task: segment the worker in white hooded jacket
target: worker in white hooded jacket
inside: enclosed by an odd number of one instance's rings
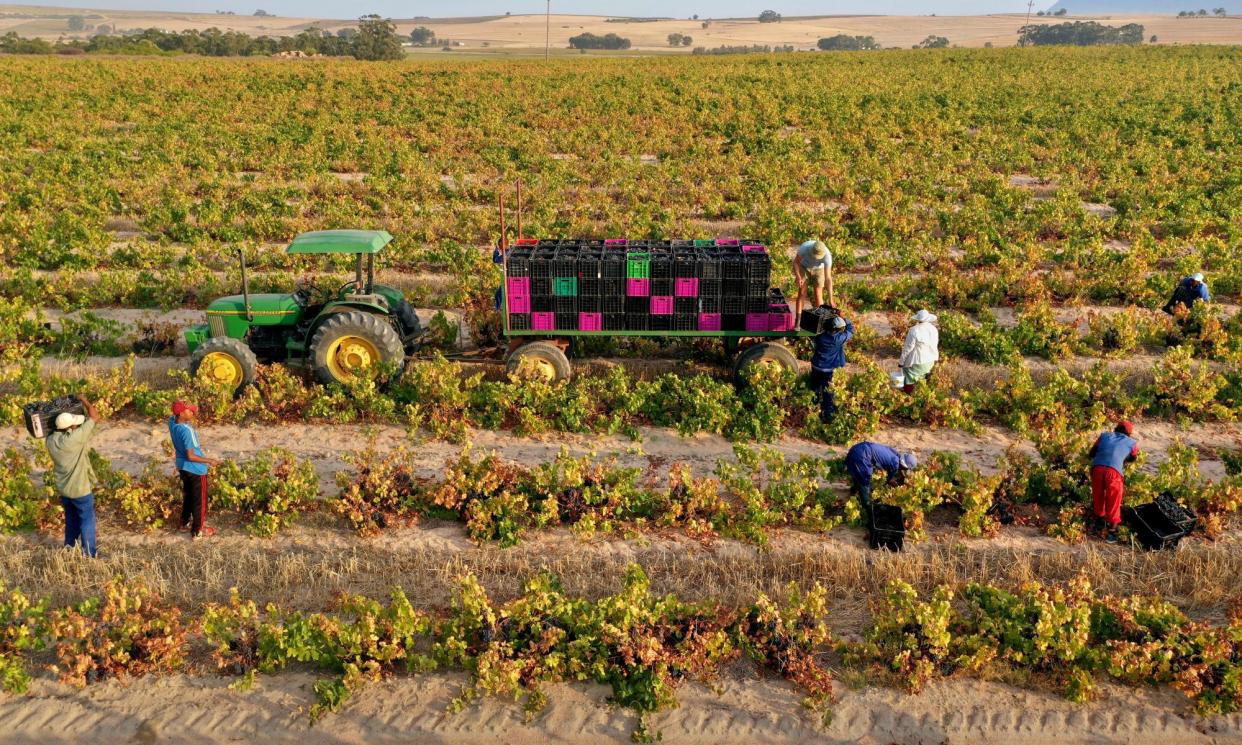
[[[934,324],[938,317],[922,308],[912,318],[914,324],[907,333],[899,361],[903,378],[903,392],[912,393],[915,384],[926,378],[939,358],[938,346],[939,336],[938,329]]]

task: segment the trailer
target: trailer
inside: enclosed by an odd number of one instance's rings
[[[753,365],[773,365],[797,372],[798,359],[783,341],[815,334],[797,328],[801,308],[792,309],[770,284],[770,261],[765,247],[757,242],[734,239],[695,240],[549,239],[518,238],[512,246],[501,243],[503,335],[508,339],[507,364],[510,372],[554,382],[573,377],[568,351],[575,340],[588,337],[720,338],[738,381],[744,379],[743,370]]]

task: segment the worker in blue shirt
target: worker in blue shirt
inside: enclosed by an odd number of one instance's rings
[[[845,345],[855,333],[855,327],[851,322],[838,315],[834,318],[832,330],[817,335],[813,342],[814,349],[811,361],[811,369],[808,384],[820,407],[820,419],[826,423],[831,420],[836,411],[831,385],[835,370],[846,366]]]
[[[869,514],[871,510],[872,476],[877,469],[885,472],[887,482],[896,486],[904,477],[905,472],[914,470],[918,465],[917,457],[911,452],[900,452],[891,447],[873,442],[865,441],[851,446],[845,458],[845,468],[851,480],[851,493],[857,496],[864,514]]]
[[[205,525],[207,508],[208,490],[207,478],[209,467],[218,464],[217,460],[205,457],[192,423],[198,411],[198,406],[179,400],[172,405],[172,415],[168,421],[170,435],[175,453],[175,463],[182,486],[183,505],[179,529],[190,529],[192,538],[196,539],[214,535],[214,529]]]
[[[1203,273],[1196,273],[1182,279],[1176,287],[1172,297],[1162,310],[1167,313],[1172,314],[1176,312],[1177,306],[1181,306],[1188,312],[1195,303],[1201,301],[1206,303],[1212,301]]]
[[[1136,461],[1139,453],[1138,442],[1134,435],[1133,424],[1128,421],[1119,421],[1112,432],[1106,432],[1100,435],[1089,451],[1092,461],[1091,475],[1092,495],[1092,510],[1097,526],[1104,531],[1106,541],[1113,544],[1118,540],[1116,530],[1121,521],[1121,509],[1124,496],[1124,463]]]

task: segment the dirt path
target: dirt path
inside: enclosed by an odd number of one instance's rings
[[[461,675],[431,674],[399,678],[366,687],[340,711],[311,726],[306,711],[314,701],[312,674],[288,672],[262,678],[249,693],[228,690],[229,679],[212,675],[145,678],[122,685],[112,681],[80,691],[48,680],[36,680],[29,696],[0,698],[0,721],[5,721],[6,743],[86,742],[106,731],[111,742],[154,743],[202,743],[253,742],[322,745],[342,743],[454,743],[460,745],[540,745],[562,743],[628,743],[636,720],[631,713],[606,705],[607,688],[582,684],[549,686],[549,706],[526,724],[519,704],[488,698],[455,715],[445,711],[464,679]],[[1047,745],[1123,743],[1156,745],[1242,742],[1242,719],[1237,715],[1203,720],[1187,713],[1185,699],[1174,691],[1104,687],[1102,702],[1078,706],[1048,693],[1020,690],[1003,684],[966,680],[941,681],[916,697],[888,688],[839,689],[829,725],[799,705],[799,696],[791,686],[736,665],[713,689],[687,683],[678,690],[679,707],[651,716],[649,723],[669,745],[709,745],[775,743],[938,745],[944,743]]]

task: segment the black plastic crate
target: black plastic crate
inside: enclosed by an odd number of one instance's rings
[[[622,295],[604,295],[600,297],[600,312],[607,314],[624,314],[626,310],[626,298]]]
[[[693,331],[697,330],[698,318],[697,313],[675,313],[673,316],[673,331]]]
[[[653,315],[649,316],[649,329],[653,331],[668,331],[673,330],[673,321],[674,315],[669,314],[663,315]]]
[[[603,239],[583,239],[578,242],[583,248],[595,250],[602,250],[604,247],[604,243]]]
[[[751,297],[745,298],[746,313],[768,313],[770,305],[766,296],[756,297]]]
[[[602,266],[603,262],[602,257],[598,252],[592,250],[580,251],[577,257],[577,275],[580,280],[591,279],[598,281],[602,274]]]
[[[514,277],[526,277],[530,276],[530,256],[528,252],[518,253],[515,251],[509,253],[506,259],[506,270],[507,276]]]
[[[624,307],[626,315],[633,314],[650,314],[650,297],[626,297],[624,300],[625,304]]]
[[[557,312],[555,315],[555,322],[556,330],[563,330],[567,331],[574,330],[578,330],[578,316],[577,312]]]
[[[578,292],[579,296],[600,296],[602,287],[601,280],[597,278],[587,278],[583,277],[578,280]]]
[[[892,505],[873,503],[869,524],[869,546],[873,549],[885,549],[896,552],[903,550],[905,531],[904,524],[904,514],[900,507]]]
[[[814,308],[803,309],[799,322],[800,329],[817,334],[824,333],[833,330],[833,320],[837,314],[830,306],[825,305]]]
[[[745,284],[745,296],[749,298],[756,298],[763,299],[766,303],[769,296],[769,291],[768,283],[758,280],[747,280]]]
[[[531,314],[527,313],[511,313],[509,316],[509,330],[531,330]]]
[[[596,295],[579,295],[577,299],[577,310],[580,312],[602,312],[602,299]]]
[[[549,248],[554,249],[559,245],[560,241],[556,239],[542,239],[538,241],[537,247],[541,249],[545,249]]]
[[[721,295],[725,296],[744,296],[746,293],[746,284],[744,279],[730,279],[726,278],[721,281],[722,285]]]
[[[651,253],[650,264],[651,279],[671,279],[673,275],[673,258],[671,254],[667,252],[662,252],[653,250]]]
[[[722,330],[729,331],[745,331],[745,322],[746,318],[745,314],[723,313],[721,322]]]
[[[532,312],[553,312],[553,298],[549,295],[533,295],[531,299],[531,308]]]
[[[624,278],[618,277],[616,278],[605,278],[601,280],[601,295],[608,297],[624,297],[626,293],[626,283]],[[623,271],[624,264],[622,262],[621,266]]]
[[[553,285],[551,276],[531,276],[531,297],[548,297],[552,296]]]
[[[47,401],[40,401],[29,403],[23,406],[23,420],[29,434],[38,439],[42,439],[55,431],[55,419],[62,413],[85,415],[85,407],[75,395],[66,395]]]
[[[557,296],[553,298],[553,311],[559,314],[565,313],[567,314],[578,312],[577,302],[578,298],[573,296]]]
[[[624,279],[626,275],[626,254],[624,250],[610,249],[606,249],[601,259],[601,276],[606,279]]]
[[[746,275],[746,270],[741,255],[725,254],[720,256],[719,263],[722,278],[726,280],[734,279],[739,280],[745,279]]]
[[[674,314],[695,314],[696,318],[699,311],[699,298],[695,297],[674,297]]]
[[[1155,502],[1132,507],[1123,508],[1123,515],[1141,546],[1148,550],[1174,549],[1187,533],[1164,514]]]
[[[651,296],[672,296],[674,293],[674,280],[670,277],[652,278],[650,282],[650,290]]]
[[[624,313],[609,313],[605,312],[602,316],[602,329],[609,331],[618,331],[626,329],[626,317]]]
[[[638,331],[649,330],[650,319],[653,317],[647,313],[625,313],[625,320],[626,330],[633,330]]]
[[[745,276],[748,281],[761,281],[766,284],[770,283],[771,271],[771,264],[769,258],[764,254],[748,254],[744,262],[745,272]]]
[[[577,277],[577,250],[570,248],[560,248],[557,251],[551,263],[553,276],[558,277]]]
[[[669,243],[672,248],[692,248],[694,244],[694,240],[677,239],[669,240]]]
[[[673,276],[680,278],[699,278],[703,269],[704,261],[699,255],[692,251],[679,251],[674,255],[673,270]]]
[[[722,280],[718,279],[700,279],[699,284],[699,293],[700,297],[719,297],[722,293]]]
[[[1194,530],[1198,523],[1198,519],[1194,512],[1180,503],[1167,491],[1158,496],[1154,503],[1167,518],[1180,529],[1188,534]]]
[[[744,315],[747,311],[747,303],[746,298],[736,294],[725,294],[721,299],[721,313],[728,315]]]
[[[702,296],[699,298],[700,308],[700,312],[705,313],[721,313],[723,305],[722,298],[717,294],[712,296]]]

